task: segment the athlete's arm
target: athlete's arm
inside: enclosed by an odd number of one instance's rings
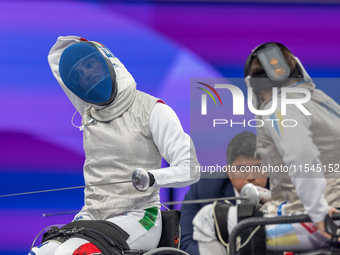
[[[317,172],[315,167],[321,166],[321,162],[319,158],[320,154],[319,150],[313,142],[311,128],[311,116],[306,116],[294,105],[287,105],[287,116],[281,116],[281,111],[277,111],[269,117],[272,121],[265,121],[265,128],[274,141],[276,146],[284,161],[285,165],[294,170],[289,173],[291,180],[295,187],[298,196],[303,203],[305,209],[314,223],[320,222],[324,220],[325,216],[328,212],[328,204],[324,197],[323,193],[326,187],[326,181],[322,172],[322,171]],[[294,125],[294,121],[288,121],[287,119],[295,120],[298,124],[294,127],[285,127],[283,126]],[[316,170],[312,171],[312,166]],[[275,119],[280,121],[274,121]],[[286,121],[281,121],[286,119]]]
[[[168,106],[162,103],[157,103],[153,109],[150,118],[150,128],[153,136],[153,140],[163,158],[169,163],[170,167],[148,171],[155,176],[155,186],[160,187],[184,187],[192,184],[198,181],[200,176],[199,168],[200,169],[198,161],[197,161],[195,149],[190,137],[185,133],[175,112]]]

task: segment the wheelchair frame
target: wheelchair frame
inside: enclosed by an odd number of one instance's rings
[[[235,227],[232,232],[229,236],[228,242],[229,244],[229,255],[237,255],[237,250],[236,239],[240,232],[249,227],[255,227],[259,225],[263,226],[266,225],[281,224],[294,223],[311,222],[311,221],[310,217],[306,214],[301,214],[303,215],[282,216],[272,217],[256,217],[245,219],[238,223]],[[340,213],[333,213],[332,218],[334,220],[339,220],[340,218]],[[323,253],[317,253],[321,255]]]

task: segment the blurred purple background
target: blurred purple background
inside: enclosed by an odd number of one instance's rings
[[[171,2],[133,1],[112,3],[108,1],[7,1],[0,0],[0,195],[12,193],[83,185],[82,168],[84,157],[82,146],[82,133],[71,125],[71,119],[75,110],[54,79],[47,62],[47,54],[59,35],[77,35],[104,43],[120,59],[135,78],[138,89],[161,98],[177,112],[186,132],[190,133],[190,78],[243,78],[243,65],[252,48],[263,42],[276,41],[284,44],[294,52],[312,77],[340,77],[340,27],[339,4],[299,4],[243,3]],[[69,222],[73,215],[42,218],[42,213],[78,210],[83,206],[83,190],[75,190],[14,197],[0,198],[0,254],[27,254],[33,240],[40,230],[49,225]],[[209,155],[215,155],[220,164],[225,164],[225,152],[228,141],[240,130],[226,131],[223,138],[225,142],[209,149]],[[188,188],[162,190],[162,201],[181,200]],[[322,89],[340,103],[340,91],[336,84],[322,84]],[[198,148],[200,160],[204,160],[204,148]],[[80,116],[76,115],[74,122],[80,125]]]

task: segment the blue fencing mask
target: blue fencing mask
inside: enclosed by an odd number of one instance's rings
[[[61,78],[65,85],[77,96],[86,102],[101,106],[109,104],[113,101],[117,93],[116,76],[115,72],[109,58],[114,57],[110,51],[104,46],[96,42],[80,42],[67,47],[62,53],[59,64],[59,70]]]

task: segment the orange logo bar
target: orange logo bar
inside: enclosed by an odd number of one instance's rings
[[[274,58],[273,57],[270,61],[271,66],[272,65],[276,65],[278,62],[278,60]]]

